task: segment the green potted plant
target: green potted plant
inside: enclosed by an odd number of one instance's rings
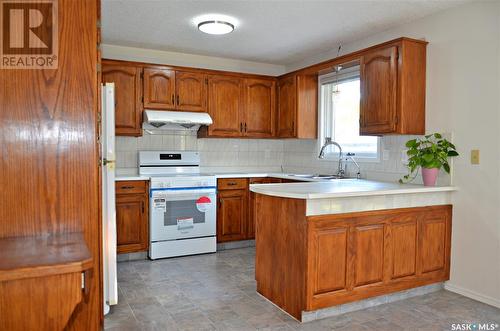
[[[419,166],[422,170],[422,177],[425,186],[435,186],[439,170],[442,168],[448,173],[450,173],[450,166],[448,162],[448,158],[458,156],[455,146],[450,142],[442,137],[442,135],[438,133],[434,133],[420,138],[410,140],[406,143],[408,159],[408,165],[409,173],[399,180],[400,183],[407,183],[413,181],[417,174]]]

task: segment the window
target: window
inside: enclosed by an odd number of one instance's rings
[[[320,131],[318,144],[320,149],[324,142],[326,137],[330,137],[335,141],[341,145],[344,153],[355,153],[357,159],[368,161],[370,160],[374,161],[378,160],[379,142],[379,137],[363,136],[359,136],[360,77],[359,70],[359,66],[356,66],[341,70],[339,72],[320,76],[319,80],[320,102],[319,104],[320,108],[319,125]],[[325,158],[329,159],[338,157],[338,149],[334,146],[329,146],[325,151]]]

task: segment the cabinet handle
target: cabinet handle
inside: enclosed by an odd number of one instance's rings
[[[121,186],[121,189],[132,189],[135,187],[133,186]]]
[[[141,204],[142,209],[142,213],[146,212],[145,211],[145,208],[144,201],[142,201]]]
[[[171,98],[171,102],[174,106],[175,102],[175,98],[174,94],[172,94]]]
[[[296,122],[292,121],[292,133],[296,132],[295,131],[295,123]]]
[[[235,182],[230,182],[226,184],[229,186],[234,186],[238,184]]]
[[[240,132],[243,132],[243,124],[241,121],[240,126]]]
[[[180,104],[179,99],[179,95],[177,95],[177,105],[179,105]]]
[[[244,127],[244,131],[247,132],[247,124],[245,121]]]

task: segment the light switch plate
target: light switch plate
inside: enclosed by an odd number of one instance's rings
[[[477,149],[473,150],[471,150],[471,164],[475,165],[480,164],[480,151]]]

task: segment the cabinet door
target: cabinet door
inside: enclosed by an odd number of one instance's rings
[[[437,211],[439,212],[428,212],[420,222],[419,237],[420,273],[425,274],[445,271],[447,268],[449,256],[449,248],[446,244],[450,242],[449,237],[449,227],[446,215],[446,213]]]
[[[337,291],[343,291],[347,290],[348,258],[348,236],[349,228],[346,226],[328,227],[322,228],[313,226],[309,237],[310,270],[312,271],[311,278],[311,289],[313,295],[320,295],[326,293],[334,294]]]
[[[417,217],[413,215],[408,215],[406,216],[402,216],[398,219],[392,222],[389,228],[390,234],[389,256],[390,266],[390,278],[392,280],[415,275],[416,273],[417,257]]]
[[[397,107],[397,67],[398,49],[396,45],[371,52],[361,57],[361,78],[360,127],[360,134],[382,134],[395,132],[397,121],[396,115]]]
[[[243,133],[242,108],[243,107],[242,96],[242,79],[233,77],[214,75],[208,78],[208,111],[212,118],[213,124],[208,127],[208,132],[211,136],[234,137],[240,137]]]
[[[354,252],[353,269],[353,286],[358,287],[370,284],[379,283],[383,283],[384,271],[384,235],[385,233],[384,224],[370,224],[366,225],[362,225],[351,227],[352,243],[352,251]]]
[[[144,71],[144,107],[151,109],[168,109],[172,110],[175,109],[175,71],[167,69],[145,68]]]
[[[115,83],[115,133],[119,136],[139,136],[143,133],[141,127],[142,121],[142,104],[141,100],[142,96],[141,81],[141,69],[137,67],[125,66],[103,63],[102,76],[103,83]]]
[[[206,75],[203,73],[176,71],[175,75],[176,77],[176,110],[186,111],[203,112],[206,112],[207,92],[207,88]]]
[[[220,191],[218,195],[217,227],[217,241],[222,242],[246,239],[247,217],[247,189],[243,190],[234,190]]]
[[[277,136],[283,138],[292,137],[296,137],[296,122],[297,102],[296,76],[291,76],[280,80],[278,83],[278,108],[277,131]]]
[[[147,195],[141,194],[116,195],[116,209],[117,243],[117,253],[127,253],[147,250],[148,246],[148,214]]]
[[[273,137],[275,130],[275,111],[276,107],[275,92],[275,82],[271,80],[246,79],[244,88],[245,92],[245,109],[244,132],[245,136],[252,137]]]

